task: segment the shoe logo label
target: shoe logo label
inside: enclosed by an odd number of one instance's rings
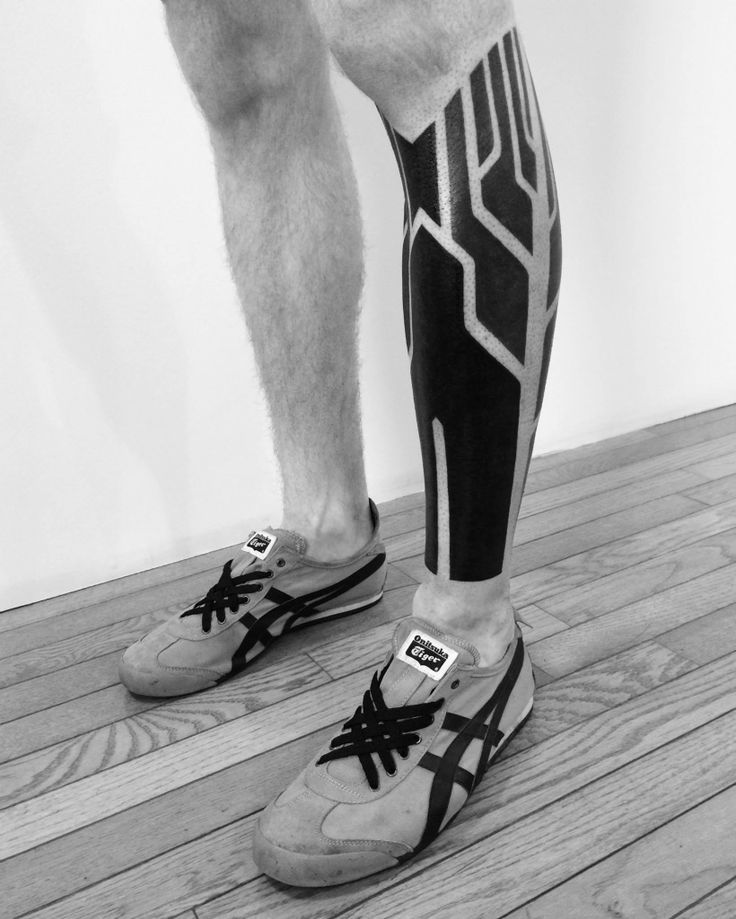
[[[260,559],[265,559],[268,555],[276,541],[276,536],[265,531],[259,531],[253,533],[245,544],[243,545],[242,550],[250,553]]]
[[[447,673],[459,654],[451,648],[442,644],[439,640],[415,629],[407,637],[397,655],[398,659],[412,666],[433,680],[438,681]]]

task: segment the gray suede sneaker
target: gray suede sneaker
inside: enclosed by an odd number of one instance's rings
[[[480,668],[478,651],[465,642],[438,631],[424,620],[408,619],[400,623],[394,635],[393,650],[380,673],[375,673],[361,705],[339,733],[261,815],[254,836],[254,861],[270,877],[295,886],[327,886],[355,880],[404,862],[427,846],[460,810],[502,747],[527,719],[532,709],[534,684],[531,663],[518,630],[503,659],[492,667]]]
[[[379,517],[375,503],[369,501],[374,528],[370,541],[357,554],[335,563],[323,563],[308,557],[306,540],[298,534],[277,528],[251,533],[239,560],[228,560],[217,583],[193,607],[152,630],[127,649],[119,664],[119,677],[126,687],[136,693],[153,696],[177,696],[208,688],[241,671],[281,635],[304,626],[359,612],[380,601],[387,573],[386,551],[379,537]]]

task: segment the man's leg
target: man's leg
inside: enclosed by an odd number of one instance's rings
[[[119,666],[121,680],[132,692],[158,696],[180,695],[210,687],[241,671],[283,634],[302,625],[360,611],[381,599],[386,575],[386,556],[366,491],[360,427],[356,330],[362,278],[362,239],[354,177],[331,91],[326,43],[307,0],[166,0],[165,10],[171,38],[185,76],[204,114],[211,138],[232,270],[246,317],[269,409],[283,486],[284,509],[282,527],[251,533],[241,553],[226,563],[218,581],[190,608],[160,624],[125,651]]]
[[[522,727],[532,710],[534,685],[531,661],[515,623],[509,595],[509,554],[540,407],[556,307],[561,246],[553,177],[536,100],[509,4],[500,0],[315,0],[331,45],[346,73],[375,100],[385,119],[402,174],[406,199],[405,272],[406,331],[426,482],[428,582],[417,592],[413,618],[399,623],[382,669],[373,676],[360,706],[318,755],[262,815],[254,835],[254,859],[264,872],[284,883],[310,886],[343,883],[404,862],[429,845],[459,811],[505,743]]]
[[[324,560],[344,558],[365,544],[371,535],[360,426],[356,330],[363,271],[361,226],[355,180],[330,85],[327,46],[306,0],[166,0],[167,24],[180,65],[206,119],[214,153],[228,249],[235,283],[242,303],[269,409],[283,486],[283,527],[306,536],[310,555]]]
[[[413,387],[425,473],[428,577],[415,596],[414,613],[475,643],[487,663],[501,658],[515,631],[509,591],[509,569],[513,536],[541,405],[555,321],[560,274],[560,228],[554,179],[534,88],[508,0],[317,0],[317,8],[335,55],[348,76],[375,101],[383,115],[403,178],[406,200],[404,308]]]

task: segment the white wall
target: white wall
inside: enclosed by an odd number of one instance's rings
[[[3,436],[0,446],[0,609],[236,542],[252,527],[277,520],[280,506],[264,407],[225,261],[207,141],[166,44],[159,4],[149,0],[30,0],[0,5],[0,408]],[[736,11],[728,0],[697,5],[681,1],[519,0],[519,13],[553,149],[562,204],[565,263],[562,304],[538,452],[562,448],[736,400],[734,248],[736,133],[732,116],[736,68],[731,46]],[[421,487],[419,451],[414,429],[399,297],[401,200],[394,164],[373,106],[339,82],[365,204],[368,270],[362,346],[367,460],[371,494],[380,501]]]

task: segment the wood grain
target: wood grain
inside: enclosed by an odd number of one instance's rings
[[[736,875],[736,849],[733,832],[733,816],[736,812],[736,785],[731,787],[619,851],[510,915],[506,919],[567,919],[571,916],[584,916],[588,919],[642,919],[671,919],[679,913],[683,902],[698,900]]]
[[[29,680],[11,685],[0,690],[0,724],[36,712],[43,710],[89,693],[115,685],[119,681],[118,670],[119,652],[115,651],[103,656]]]
[[[658,498],[692,489],[693,485],[703,485],[699,478],[689,471],[678,469],[666,474],[653,477],[595,494],[546,510],[539,510],[532,514],[528,508],[521,509],[528,512],[521,514],[515,535],[515,545],[518,546],[535,539],[565,530],[577,525],[600,519],[604,517]]]
[[[722,453],[719,451],[717,455],[709,459],[705,459],[698,462],[694,462],[691,467],[691,471],[709,480],[717,480],[736,473],[736,454],[729,452]]]
[[[690,499],[676,495],[668,496],[611,514],[598,520],[572,527],[561,532],[525,543],[515,549],[511,569],[514,576],[561,560],[589,549],[604,546],[625,536],[643,532],[662,523],[684,517],[702,509],[702,505]]]
[[[299,655],[282,668],[268,668],[250,676],[245,674],[207,692],[174,700],[155,700],[131,695],[120,685],[63,706],[5,725],[2,748],[10,760],[0,767],[0,809],[102,771],[270,706],[328,682],[330,677],[306,655]]]
[[[535,660],[542,669],[554,676],[560,676],[617,652],[658,636],[677,627],[736,602],[736,565],[729,565],[606,614],[543,640],[536,645]]]
[[[31,911],[78,892],[130,869],[137,868],[128,878],[138,878],[145,883],[134,896],[120,884],[117,895],[128,916],[143,913],[151,906],[152,891],[145,879],[146,867],[161,854],[192,842],[192,860],[198,847],[201,858],[197,884],[212,876],[210,870],[220,871],[213,856],[212,835],[200,842],[203,837],[257,812],[282,790],[316,749],[334,733],[334,727],[330,726],[217,772],[216,776],[207,776],[78,830],[71,836],[62,836],[0,863],[0,883],[5,907],[12,916]],[[190,902],[200,902],[207,897],[197,888]],[[246,856],[245,844],[238,842],[236,850]]]
[[[736,473],[696,486],[683,492],[686,496],[709,505],[717,505],[736,498]]]
[[[581,552],[512,578],[512,597],[518,606],[540,601],[583,583],[587,583],[642,562],[691,545],[710,536],[715,536],[736,527],[736,500],[717,508],[709,508],[628,536],[620,537],[605,545]],[[409,566],[402,562],[402,568],[410,571]]]
[[[527,490],[532,492],[592,475],[596,475],[618,468],[638,466],[652,474],[701,462],[732,452],[736,446],[736,436],[733,432],[736,425],[733,416],[701,425],[696,428],[686,429],[608,451],[598,456],[574,459],[553,468],[529,473]],[[665,464],[661,462],[664,456]]]
[[[608,710],[692,670],[696,665],[674,652],[662,654],[662,646],[654,642],[645,642],[632,648],[610,657],[556,680],[537,696],[532,717],[525,730],[514,741],[513,750],[523,749],[536,744],[601,712]],[[532,645],[530,652],[533,662],[537,652]]]
[[[373,672],[371,668],[308,691],[276,705],[209,728],[203,732],[148,751],[145,757],[139,756],[75,782],[6,808],[3,813],[3,833],[0,839],[0,860],[166,792],[237,762],[241,762],[276,745],[304,735],[344,718],[345,698],[358,698]]]
[[[672,420],[655,424],[644,429],[653,435],[658,436],[686,428],[708,423],[719,419],[736,415],[736,404],[729,403],[721,406]]]
[[[736,877],[731,882],[726,884],[690,907],[677,914],[677,919],[733,919],[734,913],[734,903],[736,903]]]
[[[736,649],[736,604],[731,604],[657,637],[658,643],[674,651],[680,655],[700,664],[706,663]]]
[[[575,625],[695,578],[736,562],[736,528],[724,533],[713,535],[685,547],[630,566],[624,569],[537,601],[539,606],[571,625]]]

